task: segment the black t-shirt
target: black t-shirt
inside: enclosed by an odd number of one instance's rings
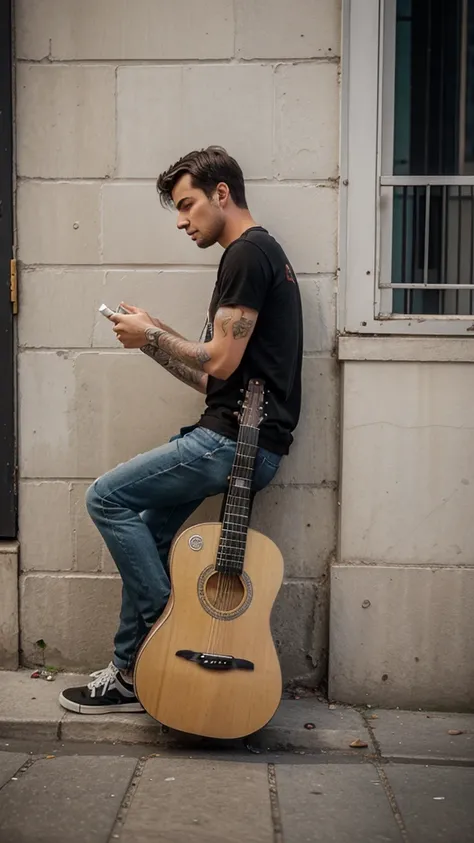
[[[292,433],[299,419],[301,399],[301,371],[303,338],[301,300],[296,277],[282,248],[263,227],[253,227],[228,246],[221,259],[209,311],[210,332],[217,309],[226,306],[245,307],[259,311],[256,324],[238,368],[226,381],[208,376],[206,409],[200,420],[200,425],[235,440],[238,433],[238,420],[234,414],[250,378],[261,378],[266,384],[267,415],[260,427],[259,445],[277,454],[287,454],[293,440]],[[207,340],[213,336],[208,332]]]

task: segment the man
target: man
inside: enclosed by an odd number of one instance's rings
[[[157,186],[163,206],[174,206],[178,213],[177,224],[202,250],[218,242],[224,249],[209,310],[205,342],[191,342],[141,309],[125,305],[132,314],[112,316],[115,332],[125,348],[142,348],[175,377],[206,395],[206,410],[197,424],[184,429],[167,444],[136,457],[100,477],[87,491],[87,507],[117,566],[123,582],[120,622],[114,641],[114,658],[107,668],[96,672],[88,686],[63,690],[59,700],[65,708],[80,713],[132,712],[142,710],[133,687],[133,665],[141,642],[164,609],[170,593],[167,560],[172,539],[186,519],[206,497],[225,492],[234,457],[238,428],[236,412],[250,377],[264,379],[267,389],[267,415],[261,426],[253,490],[262,490],[274,477],[282,456],[288,453],[301,408],[302,321],[300,295],[293,270],[280,245],[252,218],[246,203],[243,174],[237,162],[218,146],[188,154],[159,177]]]

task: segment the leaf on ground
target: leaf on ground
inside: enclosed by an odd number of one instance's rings
[[[368,747],[368,743],[360,739],[357,739],[350,743],[350,747],[353,748],[364,748]]]
[[[463,734],[463,731],[461,730],[455,729],[451,729],[447,731],[449,735],[459,735]]]

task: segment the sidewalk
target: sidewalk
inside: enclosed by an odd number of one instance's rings
[[[71,685],[88,683],[91,677],[74,674],[58,674],[54,682],[30,678],[32,670],[13,672],[0,672],[0,738],[39,740],[48,739],[111,743],[115,742],[149,744],[156,746],[195,746],[212,742],[166,730],[146,714],[79,715],[65,711],[57,701],[60,690]],[[357,711],[341,706],[329,709],[327,704],[314,698],[304,698],[297,700],[283,700],[275,716],[269,725],[251,739],[252,746],[266,751],[295,750],[319,751],[324,750],[345,750],[357,754],[371,754],[375,749],[364,720]],[[350,750],[350,743],[359,739],[369,743],[366,749]],[[231,745],[242,749],[242,741],[236,741]],[[317,728],[304,728],[308,724],[314,724]]]
[[[283,701],[272,723],[247,742],[211,742],[167,732],[146,715],[82,716],[63,712],[57,703],[59,689],[83,677],[59,675],[54,682],[30,679],[30,672],[0,673],[0,843],[170,843],[306,843],[378,843],[396,841],[410,843],[466,843],[474,839],[474,715],[372,710],[361,712],[313,698]],[[358,748],[349,746],[355,741],[366,744]]]
[[[474,714],[453,714],[376,710],[358,711],[345,705],[330,705],[315,696],[297,699],[283,699],[273,720],[249,741],[250,747],[264,751],[344,752],[355,757],[370,756],[388,760],[451,761],[474,764]],[[33,741],[47,740],[137,744],[170,747],[209,746],[212,742],[166,730],[146,714],[77,715],[63,710],[57,700],[60,690],[73,684],[85,684],[91,678],[74,674],[58,674],[54,682],[31,678],[31,669],[16,672],[0,671],[0,739],[27,739]],[[242,749],[242,741],[217,744]],[[350,744],[358,740],[367,743],[367,747],[351,748]],[[455,736],[448,733],[454,730],[463,733]]]

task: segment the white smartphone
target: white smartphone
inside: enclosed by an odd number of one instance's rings
[[[102,304],[99,308],[99,312],[104,316],[107,318],[109,318],[114,315],[115,315],[115,312],[109,308],[106,304]]]
[[[107,318],[109,318],[120,313],[131,313],[121,305],[119,305],[115,311],[114,311],[104,304],[102,304],[99,308],[100,313]]]

